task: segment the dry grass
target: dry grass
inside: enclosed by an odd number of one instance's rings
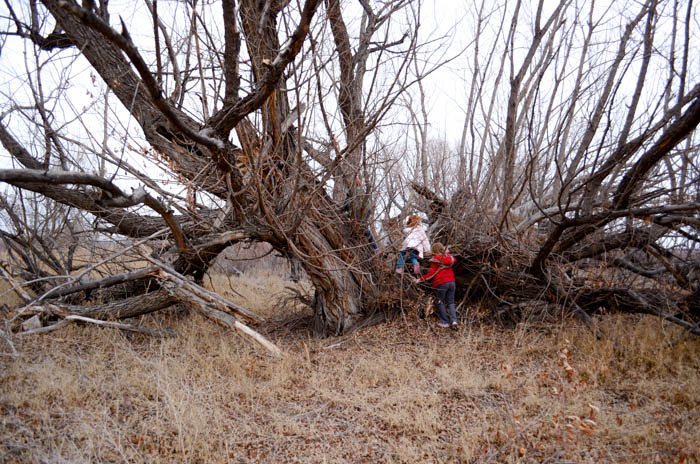
[[[295,288],[308,295],[313,291],[309,282],[295,284],[290,281],[285,281],[273,272],[262,272],[253,272],[238,276],[233,274],[225,274],[219,273],[211,275],[207,274],[204,280],[205,287],[214,290],[231,301],[245,307],[267,319],[274,319],[289,316],[285,313],[289,310],[285,301],[290,294],[285,287]]]
[[[484,323],[464,326],[457,331],[438,331],[433,323],[410,315],[342,338],[312,339],[305,330],[267,329],[267,333],[286,353],[284,360],[273,360],[228,331],[195,314],[164,313],[143,318],[145,326],[175,328],[180,337],[157,339],[89,326],[71,326],[49,335],[14,339],[21,358],[0,357],[0,462],[407,462],[697,462],[700,457],[700,341],[653,318],[617,317],[606,320],[607,339],[598,342],[586,329],[549,327],[505,330]],[[251,309],[267,309],[267,315],[279,316],[272,295],[284,286],[271,275],[231,282]]]
[[[4,279],[0,279],[0,303],[5,305],[8,307],[14,307],[21,304],[22,300],[20,297],[8,282]]]

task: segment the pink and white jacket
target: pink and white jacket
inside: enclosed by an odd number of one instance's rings
[[[417,250],[419,258],[422,260],[424,252],[430,252],[430,243],[421,223],[417,226],[410,228],[404,228],[404,233],[406,236],[401,246],[400,250],[406,250],[412,248]]]

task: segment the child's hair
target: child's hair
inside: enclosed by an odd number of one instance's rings
[[[434,242],[431,247],[431,251],[433,255],[440,255],[444,253],[445,251],[445,247],[442,243],[438,242]]]
[[[417,215],[412,215],[407,218],[406,225],[408,227],[414,227],[420,224],[421,220],[419,216]]]

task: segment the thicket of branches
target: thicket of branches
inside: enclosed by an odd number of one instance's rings
[[[467,6],[461,23],[443,36],[429,35],[420,28],[425,7],[418,1],[311,0],[301,3],[254,0],[168,3],[146,0],[132,11],[110,11],[108,2],[34,1],[4,3],[3,28],[6,101],[0,121],[0,140],[11,160],[1,172],[3,218],[4,276],[20,293],[25,303],[12,312],[4,331],[17,331],[26,319],[37,314],[46,331],[74,318],[122,319],[184,303],[276,350],[249,326],[260,318],[201,287],[202,279],[218,255],[232,244],[249,241],[266,242],[278,253],[302,265],[316,290],[312,304],[318,331],[341,334],[397,307],[394,273],[396,223],[417,209],[424,213],[433,239],[445,241],[459,256],[458,279],[463,301],[488,303],[497,314],[511,318],[559,316],[572,311],[587,323],[594,312],[618,310],[658,314],[698,334],[700,207],[696,127],[700,121],[700,88],[693,2],[651,0],[597,5],[572,2],[482,2]],[[434,78],[446,66],[463,69],[460,92],[444,89],[463,107],[463,131],[457,143],[439,139],[431,128],[431,102],[443,82]]]
[[[697,139],[694,133],[700,117],[699,88],[693,79],[692,25],[695,20],[691,4],[652,1],[625,11],[617,23],[591,5],[574,12],[566,1],[545,15],[540,4],[534,12],[531,42],[516,54],[520,1],[512,11],[499,10],[503,43],[490,42],[481,55],[475,54],[469,77],[469,97],[462,140],[454,154],[454,177],[435,175],[413,189],[425,199],[424,207],[439,236],[459,250],[462,256],[460,282],[468,300],[487,300],[497,313],[513,319],[558,315],[571,310],[590,325],[592,314],[609,311],[653,313],[699,333],[700,254],[696,251],[700,200]],[[600,41],[597,34],[612,24],[622,26],[615,41]],[[501,118],[493,118],[494,103],[506,103]],[[501,87],[490,80],[493,74],[506,81]],[[477,30],[484,24],[481,5]],[[482,50],[478,33],[474,50]]]

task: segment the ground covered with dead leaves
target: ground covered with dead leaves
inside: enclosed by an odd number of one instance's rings
[[[421,319],[413,312],[348,336],[317,339],[303,326],[303,314],[286,315],[262,329],[286,353],[279,361],[195,313],[172,312],[143,317],[142,324],[156,328],[173,328],[177,337],[155,338],[91,326],[73,325],[47,335],[13,338],[20,356],[14,359],[4,351],[0,361],[0,462],[191,462],[195,463],[300,462],[372,462],[576,462],[698,462],[700,452],[700,340],[655,318],[635,316],[608,317],[600,323],[606,334],[601,340],[572,320],[562,326],[534,325],[505,328],[491,323],[473,308],[458,330],[436,328],[435,319]]]

